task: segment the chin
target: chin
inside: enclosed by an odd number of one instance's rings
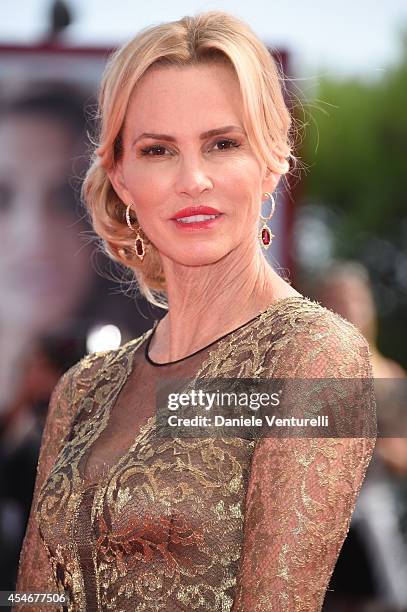
[[[229,253],[231,249],[220,248],[214,248],[214,245],[191,245],[189,248],[177,253],[167,254],[167,257],[174,262],[181,265],[194,267],[214,264],[221,260]]]

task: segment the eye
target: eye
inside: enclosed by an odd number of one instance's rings
[[[146,156],[162,156],[164,155],[167,148],[161,145],[154,145],[141,149],[141,155]]]
[[[219,145],[219,149],[217,150],[227,150],[233,148],[237,148],[241,145],[236,141],[231,139],[220,139],[222,140],[218,140],[214,143],[216,147],[218,145]]]

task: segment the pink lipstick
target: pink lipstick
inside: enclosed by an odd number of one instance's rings
[[[205,229],[210,229],[219,222],[223,215],[220,211],[212,207],[206,206],[194,206],[192,207],[187,207],[178,211],[171,219],[179,229],[186,231]]]

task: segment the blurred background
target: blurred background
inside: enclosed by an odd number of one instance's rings
[[[298,290],[335,311],[357,325],[369,342],[375,379],[388,381],[382,390],[384,404],[389,403],[390,388],[406,377],[407,231],[407,2],[400,0],[329,3],[318,0],[311,2],[234,1],[152,0],[145,5],[131,0],[120,0],[113,5],[109,0],[19,0],[0,4],[0,540],[0,590],[13,589],[21,544],[30,508],[40,442],[50,394],[60,375],[87,352],[114,348],[143,332],[165,313],[142,300],[131,278],[105,257],[91,229],[78,193],[88,163],[98,84],[109,52],[148,25],[211,9],[226,10],[247,21],[269,48],[284,71],[287,102],[295,118],[298,163],[278,193],[276,213],[269,224],[276,237],[266,257]],[[407,611],[407,442],[390,428],[387,435],[380,438],[326,597],[324,612]]]

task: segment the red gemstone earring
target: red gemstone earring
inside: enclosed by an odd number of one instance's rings
[[[273,238],[276,237],[272,233],[269,227],[267,226],[266,221],[270,220],[274,213],[275,209],[275,200],[273,195],[268,192],[263,193],[271,202],[271,210],[268,217],[263,217],[260,212],[260,218],[263,222],[263,225],[260,231],[259,236],[262,246],[266,249],[268,249],[271,243]]]
[[[134,249],[138,258],[143,261],[145,254],[145,247],[143,239],[140,233],[140,226],[137,230],[132,226],[130,216],[131,204],[129,204],[126,209],[126,221],[129,228],[133,231],[137,233],[134,244]]]

